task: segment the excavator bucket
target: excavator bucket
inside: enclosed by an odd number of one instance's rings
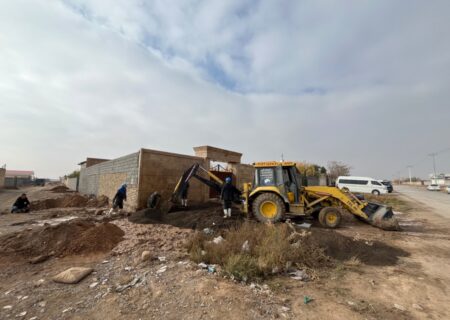
[[[394,215],[391,207],[377,203],[364,201],[362,197],[357,196],[349,192],[343,191],[335,187],[321,186],[309,186],[303,188],[309,201],[309,206],[316,205],[323,200],[327,200],[330,198],[334,198],[336,206],[341,206],[345,208],[359,219],[376,227],[386,230],[400,230],[398,222]]]
[[[381,229],[393,231],[400,230],[400,227],[391,207],[381,204],[370,202],[368,202],[366,206],[361,210],[366,214],[369,219],[362,219],[370,224]]]

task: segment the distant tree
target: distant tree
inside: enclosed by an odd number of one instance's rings
[[[314,164],[303,162],[296,162],[296,166],[299,171],[302,175],[310,177],[314,176],[318,176],[321,174],[325,174],[327,171],[325,167]]]
[[[80,171],[76,170],[71,173],[65,176],[68,178],[79,178],[80,174]]]
[[[338,161],[331,161],[327,163],[328,174],[329,176],[332,181],[334,181],[340,176],[346,176],[350,175],[351,171],[351,166],[350,166]]]

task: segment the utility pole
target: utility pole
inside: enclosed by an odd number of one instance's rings
[[[432,153],[428,155],[431,156],[433,159],[433,165],[434,175],[435,183],[437,183],[436,167],[435,156],[436,158],[437,153]]]
[[[411,185],[412,183],[412,178],[411,171],[412,165],[409,165],[407,166],[409,175],[409,181]]]

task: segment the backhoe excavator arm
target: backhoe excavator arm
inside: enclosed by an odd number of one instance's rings
[[[196,163],[183,173],[176,186],[172,194],[171,202],[176,203],[180,199],[181,195],[186,188],[188,183],[190,179],[194,178],[206,185],[214,189],[220,193],[222,189],[224,182],[214,174],[204,168],[199,165],[201,164]],[[213,180],[209,180],[203,177],[198,174],[199,170],[204,172]]]

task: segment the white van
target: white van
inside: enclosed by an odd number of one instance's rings
[[[345,176],[340,176],[336,181],[336,186],[340,189],[345,191],[349,191],[353,193],[371,193],[375,195],[385,194],[388,193],[387,187],[375,179],[367,177]]]

